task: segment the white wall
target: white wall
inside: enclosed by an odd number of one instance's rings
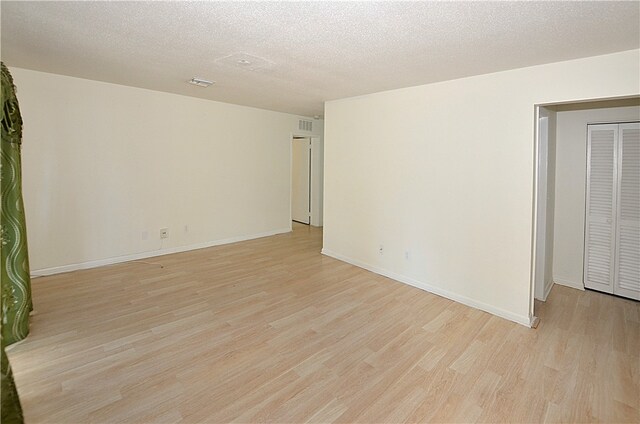
[[[290,135],[297,130],[299,117],[287,114],[16,68],[10,68],[15,80],[24,123],[23,166],[25,203],[32,273],[38,274],[112,262],[121,258],[141,257],[290,230]],[[170,237],[161,242],[158,230],[168,226]],[[320,122],[315,133],[320,135],[323,127]]]
[[[531,282],[534,144],[534,104],[640,94],[639,50],[545,65],[326,102],[325,107],[325,166],[324,253],[350,262],[524,324],[529,324],[532,314],[532,289]],[[385,245],[383,255],[378,252],[379,244]]]
[[[543,191],[545,198],[543,203],[539,200],[538,211],[544,208],[544,219],[538,219],[538,225],[544,224],[544,247],[542,250],[544,257],[540,258],[536,257],[536,261],[541,261],[542,271],[541,282],[540,287],[536,287],[536,298],[545,301],[553,285],[553,251],[555,187],[555,168],[557,112],[544,107],[540,107],[539,112],[540,117],[548,118],[547,133],[544,137],[540,135],[540,144],[546,139],[546,147],[539,146],[539,149],[544,149],[545,153],[545,164],[540,166],[540,172],[545,175],[540,175],[538,182],[541,186],[538,192],[540,197]]]
[[[594,123],[640,120],[640,106],[566,111],[558,111],[557,118],[556,192],[553,273],[554,281],[559,284],[584,290],[583,278],[584,237],[587,143],[587,124]]]
[[[311,181],[312,185],[311,192],[311,225],[319,227],[323,226],[323,181],[324,177],[323,173],[324,165],[324,144],[321,137],[314,137],[312,140],[311,175]]]

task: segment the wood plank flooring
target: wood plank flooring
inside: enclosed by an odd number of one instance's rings
[[[320,255],[322,233],[318,228],[296,225],[293,233],[168,256],[35,279],[33,285],[35,308],[30,336],[9,351],[27,423],[94,423],[351,422],[373,423],[434,422],[640,422],[640,303],[614,297],[555,286],[547,302],[536,306],[541,322],[536,331]]]

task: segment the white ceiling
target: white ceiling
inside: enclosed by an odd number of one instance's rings
[[[633,49],[640,47],[640,2],[259,2],[15,2],[2,0],[1,5],[1,56],[8,65],[310,116],[323,114],[323,101],[509,69]],[[200,89],[185,82],[195,76],[216,81],[214,86]],[[240,58],[248,58],[252,65],[237,64]]]

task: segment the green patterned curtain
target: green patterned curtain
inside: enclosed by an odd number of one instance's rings
[[[0,180],[1,204],[0,208],[1,306],[1,318],[2,326],[0,347],[1,351],[1,417],[3,423],[19,423],[23,421],[21,408],[8,359],[4,347],[25,338],[29,331],[29,314],[32,309],[30,281],[26,236],[26,229],[22,195],[21,172],[21,155],[22,121],[11,75],[5,65],[1,62],[2,96],[0,162]]]
[[[5,352],[5,345],[3,337],[1,341],[1,388],[0,386],[1,394],[1,415],[0,422],[4,424],[20,424],[24,422],[22,410],[17,391],[13,378],[12,370]]]
[[[32,308],[29,267],[27,249],[25,217],[23,205],[21,173],[21,156],[22,120],[12,78],[6,66],[2,62],[2,85],[1,152],[1,204],[0,229],[2,272],[1,273],[3,318],[2,323],[2,335],[6,344],[9,345],[26,337],[29,331],[29,314]]]

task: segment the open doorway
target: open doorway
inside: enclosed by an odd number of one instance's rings
[[[292,141],[291,192],[291,217],[292,221],[308,225],[311,221],[311,137],[294,137]]]
[[[536,167],[534,201],[534,243],[532,263],[532,297],[531,312],[535,315],[535,301],[545,302],[556,284],[585,290],[585,252],[589,253],[587,230],[589,215],[587,186],[589,169],[589,127],[598,124],[616,124],[640,120],[640,97],[632,98],[597,100],[585,102],[540,105],[536,107]],[[614,279],[615,261],[612,256],[611,278]],[[637,289],[640,295],[640,282]]]
[[[291,221],[317,227],[321,227],[323,223],[322,215],[323,201],[323,146],[321,137],[293,135],[291,141]]]

